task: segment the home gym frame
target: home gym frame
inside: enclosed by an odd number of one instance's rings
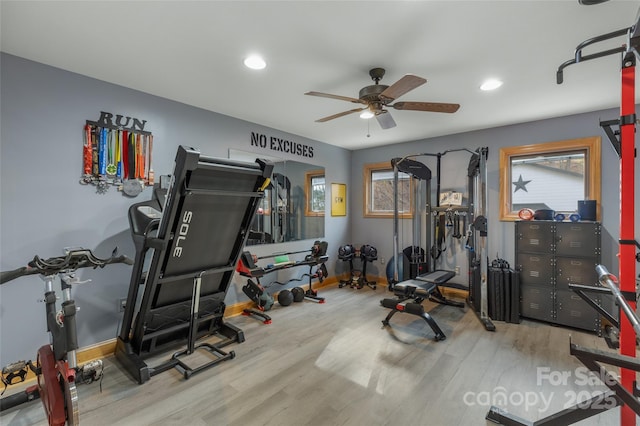
[[[409,155],[391,160],[394,173],[394,252],[393,279],[389,286],[390,291],[400,280],[399,273],[399,205],[398,194],[399,172],[406,173],[419,184],[413,185],[413,239],[409,255],[409,278],[413,279],[417,276],[436,271],[436,258],[431,254],[431,249],[434,245],[436,221],[439,215],[452,211],[467,215],[467,228],[466,232],[468,252],[469,272],[469,295],[468,302],[487,331],[495,331],[495,327],[488,315],[488,296],[487,292],[488,276],[488,238],[486,213],[487,209],[487,163],[488,147],[482,147],[474,151],[464,148],[447,150],[440,153],[424,153]],[[440,206],[441,182],[441,165],[442,157],[452,152],[466,152],[471,154],[467,172],[467,204],[463,206]],[[414,159],[421,156],[435,157],[437,161],[436,166],[436,187],[435,202],[431,202],[431,170],[425,165]],[[421,226],[423,213],[426,217],[425,236],[426,252],[420,249],[419,244],[422,237]],[[443,298],[439,291],[435,291],[429,299],[438,303],[455,304]],[[422,194],[426,194],[425,210],[420,204]],[[403,278],[406,279],[408,273],[403,269]],[[447,286],[445,282],[437,285]]]

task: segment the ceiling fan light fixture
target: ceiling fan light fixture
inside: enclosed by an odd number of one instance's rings
[[[369,119],[373,118],[375,114],[371,111],[367,109],[367,110],[362,111],[360,115],[360,118],[365,119]]]
[[[249,68],[255,70],[260,70],[265,68],[266,67],[266,63],[263,58],[258,55],[251,55],[244,59],[244,65]]]
[[[480,87],[480,89],[484,91],[489,91],[494,90],[500,87],[504,83],[500,80],[496,79],[489,79],[482,83]]]

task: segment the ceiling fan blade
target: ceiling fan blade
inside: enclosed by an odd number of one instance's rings
[[[396,123],[391,115],[388,111],[384,111],[379,113],[375,116],[378,122],[382,129],[387,129],[391,128],[396,127]]]
[[[398,102],[392,105],[388,105],[388,107],[392,107],[398,110],[407,110],[424,111],[431,112],[452,113],[456,112],[460,106],[459,104],[443,103],[419,102]]]
[[[380,94],[381,97],[393,100],[398,98],[408,92],[424,84],[427,80],[421,77],[411,74],[407,74],[395,83],[390,86],[386,89]]]
[[[305,93],[305,95],[306,95],[329,98],[333,99],[342,100],[354,103],[367,104],[367,102],[363,100],[355,98],[337,95],[335,95],[324,93],[312,91],[310,91]]]
[[[346,111],[329,116],[316,120],[316,122],[324,122],[338,118],[344,116],[361,111],[365,110],[367,108],[356,108],[358,109],[354,109],[347,111]]]

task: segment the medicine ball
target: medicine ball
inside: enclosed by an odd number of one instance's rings
[[[294,297],[291,291],[286,289],[279,292],[277,297],[278,299],[279,304],[283,306],[289,306],[294,301]]]
[[[293,296],[293,301],[295,302],[299,302],[303,301],[305,296],[304,291],[301,287],[294,287],[291,291],[291,292]]]

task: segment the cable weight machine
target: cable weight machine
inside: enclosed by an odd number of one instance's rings
[[[486,212],[487,208],[487,173],[486,164],[488,153],[488,147],[480,147],[475,152],[465,148],[447,150],[440,153],[421,153],[393,159],[391,163],[394,171],[394,240],[393,277],[389,283],[389,290],[393,290],[400,281],[423,277],[427,274],[439,272],[438,285],[443,285],[454,276],[456,272],[437,270],[437,260],[439,248],[435,244],[436,237],[433,230],[437,228],[441,215],[452,214],[467,217],[465,235],[469,266],[469,297],[468,301],[487,331],[494,331],[495,327],[488,316],[488,297],[487,293],[488,273],[488,238]],[[471,154],[467,175],[468,201],[467,205],[453,206],[440,206],[441,184],[441,165],[442,157],[451,152],[467,152]],[[414,213],[412,219],[413,244],[401,251],[399,247],[399,171],[408,174],[414,180],[413,193]],[[431,202],[431,169],[413,158],[422,156],[436,157],[436,187],[435,202]],[[430,295],[431,301],[458,306],[464,306],[446,299],[437,291]],[[420,247],[420,240],[425,241],[427,252]],[[424,218],[426,217],[424,234],[420,229]],[[401,268],[400,257],[403,263]]]

